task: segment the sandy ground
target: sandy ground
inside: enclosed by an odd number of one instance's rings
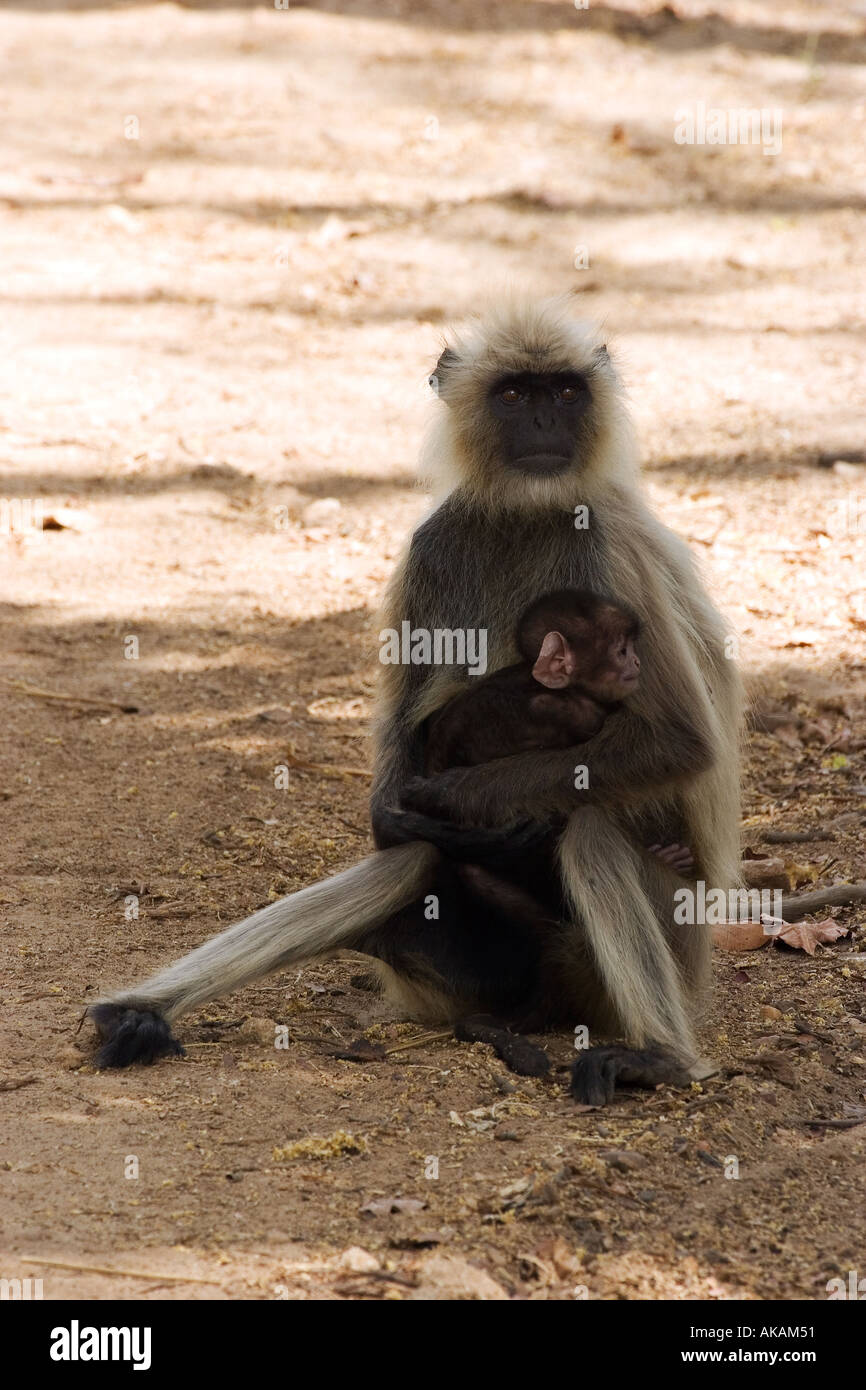
[[[0,498],[2,502],[2,976],[0,1276],[42,1278],[47,1298],[824,1298],[827,1280],[864,1266],[866,1108],[866,909],[833,910],[850,934],[813,957],[776,946],[744,956],[720,952],[704,1044],[722,1070],[701,1088],[623,1096],[606,1112],[577,1110],[564,1082],[512,1081],[489,1052],[440,1038],[361,1066],[330,1055],[363,1032],[391,1047],[421,1034],[350,983],[358,965],[342,960],[282,974],[183,1021],[188,1059],[127,1074],[95,1074],[82,1007],[107,986],[132,980],[264,902],[348,864],[367,849],[366,779],[337,769],[369,767],[368,718],[377,662],[372,612],[405,534],[427,505],[412,476],[428,406],[424,386],[446,322],[472,309],[481,289],[510,280],[580,294],[579,308],[604,323],[634,403],[653,504],[689,540],[736,631],[753,695],[792,722],[750,738],[744,808],[746,849],[796,859],[801,883],[865,879],[866,470],[843,455],[863,450],[866,11],[863,4],[679,3],[671,8],[544,3],[360,3],[309,7],[5,5],[0,20],[4,154],[0,176]],[[696,104],[782,110],[783,150],[675,144],[675,110]],[[28,499],[80,514],[66,530],[28,531]],[[779,851],[762,842],[769,826],[826,835]],[[356,1152],[293,1155],[292,1144],[313,1137]],[[291,770],[288,791],[274,788],[274,767],[295,759],[328,771]],[[562,1035],[550,1047],[564,1069],[572,1042]],[[274,1050],[276,1024],[288,1025],[288,1048]]]

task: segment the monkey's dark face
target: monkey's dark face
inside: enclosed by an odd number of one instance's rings
[[[637,632],[631,629],[624,628],[611,633],[595,662],[584,675],[577,674],[571,683],[578,684],[603,703],[618,703],[636,692],[639,682],[640,662],[636,646]]]
[[[488,398],[490,412],[498,424],[502,462],[509,469],[530,475],[548,475],[561,473],[573,464],[585,417],[591,403],[591,393],[587,379],[578,373],[537,374],[524,373],[500,378],[491,389]]]

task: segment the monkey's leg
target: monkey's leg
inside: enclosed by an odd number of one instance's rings
[[[396,973],[402,983],[402,1005],[426,1007],[428,1014],[438,991],[438,1010],[455,1016],[455,1037],[461,1041],[486,1043],[515,1074],[539,1077],[549,1074],[550,1062],[545,1051],[509,1028],[505,1022],[488,1014],[460,1014],[461,1005],[483,1002],[503,1010],[517,1006],[523,1012],[539,958],[538,943],[555,923],[545,923],[543,908],[524,890],[477,865],[443,866],[434,884],[439,916],[432,924],[424,917],[420,904],[411,906],[367,937],[361,947],[374,953]]]
[[[650,1083],[682,1076],[697,1057],[680,974],[642,876],[641,855],[621,828],[601,810],[589,805],[571,818],[559,846],[563,886],[572,906],[577,967],[585,969],[588,960],[610,1010],[635,1053],[629,1062],[629,1049],[619,1049],[595,1060],[592,1049],[582,1054],[574,1066],[573,1089],[576,1096],[607,1094],[618,1079],[627,1085],[626,1077],[652,1076]]]
[[[232,992],[278,968],[325,953],[339,946],[353,946],[364,932],[419,896],[429,883],[440,854],[433,846],[419,841],[375,853],[348,870],[272,904],[216,936],[179,961],[127,991],[118,992],[92,1006],[89,1011],[104,1044],[95,1058],[97,1067],[123,1067],[137,1061],[150,1062],[163,1055],[176,1055],[181,1051],[168,1026],[173,1019],[210,999]]]
[[[520,890],[501,884],[476,867],[462,866],[442,860],[424,896],[361,936],[355,947],[388,966],[387,980],[392,998],[406,1012],[429,1021],[445,1020],[452,1024],[480,1014],[503,1020],[521,1016],[536,990],[541,954],[539,935],[514,905]],[[473,889],[473,874],[493,881],[494,891],[488,896]],[[521,901],[534,911],[534,904],[523,894]]]
[[[659,856],[643,856],[643,880],[647,895],[654,906],[658,920],[665,924],[665,934],[675,961],[691,1017],[696,1018],[700,1016],[711,973],[712,939],[709,926],[699,923],[679,923],[674,919],[675,894],[682,891],[685,879],[692,891],[696,890],[696,871],[673,870]]]
[[[552,1065],[546,1052],[519,1033],[515,1033],[503,1022],[488,1015],[475,1015],[459,1019],[455,1024],[455,1037],[460,1041],[485,1043],[516,1074],[541,1078],[549,1074]],[[511,921],[524,923],[531,934],[541,940],[555,923],[546,920],[543,908],[525,890],[477,865],[466,864],[460,871],[461,879],[480,900],[501,912]]]
[[[471,891],[477,899],[507,917],[510,921],[523,923],[534,934],[544,939],[557,924],[557,917],[552,917],[532,894],[523,887],[499,874],[490,871],[489,867],[476,864],[463,864],[459,871],[460,879]]]

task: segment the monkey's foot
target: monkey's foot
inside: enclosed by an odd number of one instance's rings
[[[694,864],[691,850],[685,845],[676,843],[665,846],[656,844],[648,847],[650,853],[654,854],[671,869],[682,875],[687,875],[693,870]]]
[[[545,1051],[488,1016],[474,1016],[459,1020],[454,1029],[455,1036],[459,1041],[480,1042],[489,1045],[510,1070],[520,1075],[538,1077],[549,1075],[551,1064]]]
[[[620,1046],[603,1046],[589,1049],[581,1054],[572,1066],[571,1091],[574,1099],[584,1104],[602,1106],[612,1101],[617,1086],[638,1087],[654,1087],[659,1084],[686,1085],[690,1079],[688,1068],[672,1054],[660,1048],[635,1050]]]
[[[162,1056],[184,1056],[184,1050],[174,1037],[167,1021],[157,1012],[139,1010],[109,1003],[91,1006],[89,1013],[102,1039],[102,1045],[95,1058],[95,1064],[98,1069],[119,1068],[138,1063],[149,1065]]]

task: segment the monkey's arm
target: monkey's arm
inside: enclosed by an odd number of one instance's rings
[[[516,858],[534,853],[547,841],[551,833],[551,826],[545,822],[524,819],[504,827],[490,828],[458,825],[449,821],[395,808],[388,808],[380,815],[380,823],[394,845],[420,840],[433,845],[449,858],[481,866],[490,871],[512,869]]]
[[[597,749],[591,744],[578,745],[570,749],[533,752],[500,759],[474,768],[451,769],[433,778],[414,778],[402,788],[400,806],[444,821],[491,826],[520,815],[541,818],[554,814],[568,814],[586,804],[619,805],[656,797],[661,789],[681,783],[710,765],[709,749],[689,733],[674,743],[669,734],[664,742],[648,728],[640,731],[642,737],[631,741],[628,750]],[[576,787],[576,768],[588,768],[587,786]]]
[[[417,837],[407,835],[395,824],[394,815],[402,788],[409,779],[422,775],[424,768],[424,740],[418,708],[430,671],[420,665],[382,664],[378,679],[378,717],[374,730],[374,768],[370,807],[373,836],[377,849],[384,849]],[[380,616],[381,628],[399,631],[402,621],[416,618],[410,595],[419,589],[423,592],[425,579],[413,538],[394,572],[386,593]]]
[[[451,823],[449,817],[408,817],[398,809],[404,786],[424,772],[426,753],[425,717],[436,707],[429,700],[430,667],[412,664],[384,664],[379,676],[380,715],[375,731],[375,766],[370,808],[374,841],[379,850],[417,840],[426,840],[454,858],[496,866],[508,850],[516,834],[521,853],[547,833],[546,825],[533,832],[525,823],[505,829],[472,831]],[[422,626],[431,626],[423,601],[418,608],[411,595],[437,595],[441,583],[425,561],[425,546],[418,543],[417,533],[389,586],[381,616],[382,627],[399,631],[403,620]],[[502,816],[500,824],[510,819]]]

